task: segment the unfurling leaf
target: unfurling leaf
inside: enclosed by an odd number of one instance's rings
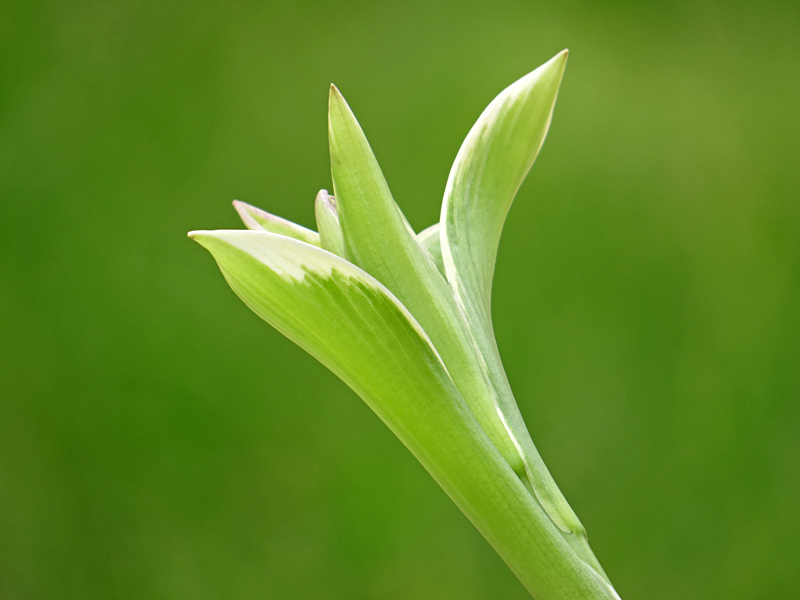
[[[449,287],[438,271],[430,255],[421,247],[394,200],[371,148],[355,116],[337,89],[331,86],[329,106],[329,138],[332,174],[339,219],[343,233],[347,258],[379,280],[400,299],[427,332],[441,356],[454,382],[481,425],[515,471],[524,475],[525,468],[520,455],[497,411],[497,402],[485,368],[467,329],[466,324]]]
[[[334,196],[321,189],[314,204],[318,233],[239,201],[233,203],[250,231],[196,231],[189,234],[212,253],[231,288],[253,311],[332,370],[364,400],[411,451],[499,553],[537,600],[620,600],[588,544],[585,531],[546,468],[526,428],[500,360],[491,320],[491,288],[498,245],[506,214],[547,133],[567,56],[565,51],[503,91],[482,114],[461,147],[448,179],[440,221],[416,235],[395,201],[361,127],[341,94],[332,85],[329,100],[329,140]]]
[[[287,236],[320,247],[320,238],[318,233],[241,201],[235,200],[233,204],[247,228],[254,231],[264,231]]]
[[[321,243],[321,247],[341,257],[346,257],[343,238],[334,197],[329,195],[327,191],[323,189],[317,195],[315,201],[315,215]]]
[[[232,289],[252,310],[334,372],[366,402],[410,450],[503,557],[527,588],[540,599],[614,600],[613,591],[570,548],[483,431],[452,382],[429,338],[406,308],[382,284],[361,269],[331,253],[287,237],[262,231],[194,231],[188,234],[211,252]],[[553,572],[564,573],[559,577],[541,575]]]

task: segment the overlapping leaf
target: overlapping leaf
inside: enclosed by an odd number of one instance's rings
[[[321,245],[319,234],[302,226],[272,214],[242,201],[235,200],[233,204],[247,228],[254,231],[263,231],[283,235],[320,247]]]
[[[321,247],[341,257],[345,256],[344,242],[334,197],[329,195],[327,191],[323,189],[317,195],[315,201],[315,215],[321,243]]]
[[[539,600],[618,598],[586,541],[585,532],[547,470],[525,426],[499,358],[491,321],[491,287],[498,244],[506,214],[546,135],[566,59],[566,51],[503,91],[482,114],[460,149],[447,183],[441,221],[416,235],[395,202],[360,125],[335,87],[331,88],[328,124],[335,199],[322,189],[314,203],[319,234],[239,201],[234,203],[250,231],[193,232],[192,236],[211,251],[232,288],[254,311],[325,364],[359,394],[413,452]]]
[[[251,309],[333,371],[366,402],[414,454],[502,556],[538,600],[591,600],[616,598],[609,586],[575,555],[482,430],[452,382],[433,345],[410,313],[381,283],[357,267],[331,253],[286,237],[260,231],[196,231],[189,234],[211,252],[232,289]]]
[[[395,202],[371,148],[352,111],[336,88],[332,86],[329,107],[329,136],[332,175],[340,225],[343,233],[346,257],[380,281],[398,297],[425,329],[439,352],[453,380],[480,424],[515,471],[524,475],[525,469],[520,453],[497,412],[497,402],[485,368],[466,327],[464,319],[446,282],[438,271],[430,255],[420,246],[401,211]]]
[[[467,136],[458,153],[447,182],[442,210],[442,250],[448,277],[452,282],[460,303],[464,305],[471,319],[477,320],[486,330],[486,335],[491,337],[491,288],[498,245],[507,213],[517,191],[533,163],[546,136],[567,58],[566,50],[510,86],[495,98],[483,112]]]
[[[417,241],[422,248],[427,251],[440,273],[446,277],[446,273],[441,252],[440,235],[440,224],[436,223],[421,231],[416,237]]]
[[[515,195],[543,143],[551,118],[567,55],[564,51],[528,75],[511,85],[493,100],[470,131],[457,156],[447,183],[441,218],[441,250],[447,277],[485,364],[492,384],[497,393],[499,410],[521,453],[535,494],[556,523],[565,533],[585,537],[583,526],[561,493],[535,447],[520,413],[500,359],[491,322],[491,288],[497,249],[505,218]],[[581,548],[586,547],[585,540],[575,542]],[[585,558],[597,563],[589,551]]]

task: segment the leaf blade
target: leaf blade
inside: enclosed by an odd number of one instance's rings
[[[506,216],[518,189],[533,163],[546,137],[567,59],[566,50],[502,91],[482,113],[462,144],[449,176],[442,208],[441,250],[447,278],[486,366],[491,382],[497,393],[500,414],[524,460],[526,472],[536,496],[564,534],[585,538],[585,530],[550,474],[532,440],[520,412],[504,370],[495,339],[491,317],[491,289],[497,250]],[[583,557],[599,569],[599,564],[590,552]]]
[[[518,189],[536,158],[550,125],[554,106],[567,58],[565,50],[500,93],[482,113],[462,144],[449,175],[442,207],[442,251],[447,272],[458,298],[472,316],[480,319],[481,324],[490,328],[491,287],[498,245],[507,213]]]
[[[440,237],[440,223],[436,223],[418,233],[416,237],[417,241],[422,248],[427,251],[437,268],[444,277],[446,277],[446,272],[442,256]]]
[[[327,190],[322,189],[317,195],[315,201],[315,215],[320,237],[321,247],[341,257],[345,257],[345,246],[334,197],[328,194]]]
[[[430,341],[405,307],[379,282],[357,267],[326,251],[286,237],[264,232],[239,231],[192,232],[190,236],[210,250],[234,291],[260,316],[316,357],[354,389],[405,444],[496,549],[531,593],[541,600],[593,600],[618,598],[612,589],[576,556],[481,429],[455,388]]]
[[[248,230],[268,232],[283,235],[321,248],[320,237],[318,233],[295,223],[282,218],[239,200],[234,200],[233,204]]]
[[[521,474],[525,472],[523,461],[496,409],[496,399],[482,359],[478,354],[449,286],[438,271],[430,255],[421,247],[396,203],[364,133],[347,103],[336,88],[332,85],[329,108],[329,135],[332,177],[347,258],[383,283],[410,311],[432,339],[455,383],[483,428],[515,471]]]

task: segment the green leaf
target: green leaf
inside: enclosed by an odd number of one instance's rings
[[[277,234],[249,231],[197,231],[189,234],[211,252],[231,287],[251,309],[333,371],[365,401],[412,452],[500,554],[537,600],[592,600],[617,598],[612,588],[578,558],[484,433],[457,391],[430,340],[411,314],[380,282],[352,264],[324,250]]]
[[[341,257],[345,257],[345,251],[343,238],[334,197],[329,195],[327,191],[323,189],[317,194],[315,202],[315,214],[321,242],[321,247]]]
[[[441,228],[439,223],[435,223],[422,231],[416,236],[417,241],[422,248],[426,250],[431,257],[438,270],[446,277],[446,273],[442,257],[440,239],[440,230]]]
[[[491,288],[497,249],[505,218],[518,188],[529,170],[545,138],[567,58],[567,51],[563,51],[548,62],[510,86],[494,99],[481,115],[462,145],[449,176],[442,209],[441,249],[447,276],[459,305],[466,317],[473,337],[485,362],[492,384],[497,391],[500,411],[524,459],[526,470],[536,496],[562,531],[583,538],[577,545],[581,549],[585,544],[585,530],[554,481],[530,438],[507,379],[496,344],[491,319]],[[590,552],[584,558],[594,564],[598,562]]]
[[[491,332],[491,288],[498,245],[507,213],[517,191],[533,163],[546,136],[567,58],[566,50],[501,92],[483,112],[462,144],[448,178],[440,222],[444,224],[442,247],[447,272],[460,302],[465,305],[471,318],[479,319],[482,326]]]
[[[393,198],[382,172],[362,130],[350,108],[336,88],[332,85],[329,104],[329,139],[334,190],[347,258],[379,280],[398,297],[420,323],[432,340],[457,387],[481,425],[515,471],[524,477],[525,468],[520,454],[497,411],[497,402],[483,362],[476,349],[449,286],[437,269],[429,253],[421,247]]]
[[[247,228],[256,231],[264,231],[287,236],[319,247],[321,246],[320,237],[318,233],[241,201],[234,200],[233,204]]]

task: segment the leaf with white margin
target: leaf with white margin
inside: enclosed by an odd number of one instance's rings
[[[441,250],[440,237],[440,223],[436,223],[422,231],[415,236],[420,246],[428,252],[437,268],[441,272],[443,276],[446,276]]]
[[[447,272],[459,300],[465,306],[470,319],[478,320],[487,333],[491,335],[491,289],[498,246],[506,216],[518,189],[533,163],[546,136],[567,58],[566,49],[549,61],[501,92],[482,113],[462,144],[448,178],[440,221],[445,226],[442,235],[442,250]]]
[[[505,219],[516,192],[527,174],[546,136],[567,58],[565,50],[500,93],[483,112],[463,142],[448,178],[441,216],[441,250],[447,276],[459,305],[465,314],[473,337],[487,366],[489,376],[497,393],[500,413],[524,459],[526,470],[536,496],[557,525],[567,534],[575,534],[576,538],[568,537],[589,563],[602,573],[602,569],[586,543],[585,530],[548,471],[530,436],[508,382],[496,344],[491,318],[491,289],[498,244]]]
[[[188,234],[211,252],[232,289],[257,314],[320,361],[352,388],[403,442],[494,547],[537,600],[611,600],[617,598],[612,588],[578,558],[484,433],[459,394],[426,334],[408,311],[381,283],[354,265],[326,251],[283,236],[259,231],[194,231]]]
[[[441,249],[447,277],[487,366],[493,385],[497,391],[502,414],[520,449],[537,497],[564,532],[583,532],[583,528],[550,475],[534,446],[520,414],[500,359],[491,322],[491,288],[498,245],[505,219],[516,192],[530,168],[542,144],[551,120],[554,105],[567,58],[567,50],[502,91],[483,112],[468,134],[459,151],[449,176],[442,208],[440,237]]]
[[[321,247],[320,237],[318,233],[295,223],[267,212],[254,206],[238,200],[234,200],[233,204],[247,228],[254,231],[265,231],[290,237],[316,246]]]
[[[480,424],[501,453],[520,477],[527,477],[522,457],[497,411],[497,401],[487,372],[448,284],[438,271],[430,255],[421,247],[396,203],[370,146],[356,118],[335,86],[331,86],[329,105],[329,140],[332,175],[339,219],[344,239],[346,258],[383,283],[409,310],[429,335],[440,354],[454,382]]]
[[[468,328],[465,315],[456,303],[452,292],[437,270],[431,258],[409,231],[401,211],[395,202],[371,148],[358,122],[341,94],[332,85],[329,106],[329,131],[332,173],[339,217],[345,241],[346,257],[385,284],[404,304],[425,329],[439,352],[455,383],[483,428],[518,475],[530,485],[531,490],[555,523],[567,535],[585,536],[584,528],[564,498],[535,448],[520,414],[501,364],[499,370],[490,368],[479,345]],[[590,561],[592,557],[587,553],[584,560]]]
[[[315,216],[320,237],[321,247],[341,257],[345,257],[345,253],[344,242],[340,225],[334,196],[328,194],[327,190],[321,189],[317,195],[315,201]]]

